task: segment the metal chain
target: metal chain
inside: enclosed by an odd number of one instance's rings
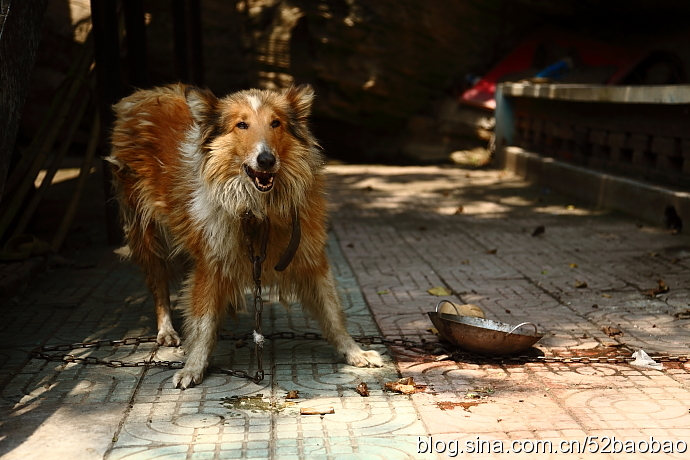
[[[106,339],[89,342],[42,346],[31,351],[30,355],[33,358],[56,362],[75,363],[87,365],[103,365],[114,368],[123,367],[135,367],[179,369],[185,364],[181,361],[145,360],[133,362],[118,360],[109,360],[93,357],[80,358],[68,353],[55,353],[81,349],[138,345],[146,343],[156,342],[156,336],[146,336],[142,337],[133,337],[117,340]],[[626,364],[633,361],[633,357],[621,355],[613,357],[573,357],[514,355],[504,356],[486,356],[463,352],[455,352],[448,355],[442,355],[434,360],[449,359],[456,361],[469,361],[481,363],[505,363],[509,364],[532,363]],[[417,342],[405,339],[389,339],[379,336],[353,337],[356,342],[368,345],[383,345],[425,350],[432,346],[441,345],[436,342]],[[320,333],[298,333],[288,331],[268,334],[263,338],[267,340],[324,340]],[[252,376],[246,371],[211,367],[208,371],[256,381],[258,373]],[[650,357],[658,362],[690,362],[690,356],[659,355]],[[247,333],[241,336],[230,334],[220,334],[218,340],[248,340],[254,333]],[[265,375],[260,367],[262,380]]]
[[[263,368],[263,346],[265,340],[288,339],[323,340],[322,336],[317,333],[278,332],[264,336],[262,332],[262,314],[264,305],[261,283],[262,264],[265,260],[268,237],[270,229],[270,222],[268,217],[256,225],[256,217],[249,211],[243,215],[241,222],[247,253],[252,266],[252,277],[254,282],[253,301],[255,312],[255,330],[240,337],[225,334],[219,335],[218,340],[234,339],[247,341],[251,336],[255,343],[255,353],[257,361],[257,372],[252,376],[246,371],[210,367],[209,372],[220,373],[240,378],[249,379],[256,383],[261,382],[265,376]],[[135,345],[156,342],[156,336],[129,337],[121,340],[104,339],[96,341],[44,346],[36,348],[29,353],[32,358],[56,362],[101,365],[115,368],[122,367],[159,367],[171,369],[181,369],[185,364],[181,361],[155,360],[151,359],[132,362],[117,360],[108,360],[95,357],[78,357],[68,353],[58,353],[81,349]],[[466,360],[477,362],[512,363],[628,363],[634,360],[631,356],[601,357],[566,357],[521,355],[517,356],[486,356],[463,352],[452,352],[434,360],[451,359],[455,361]],[[438,347],[442,344],[431,342],[417,342],[405,339],[389,339],[379,336],[352,337],[357,342],[368,345],[384,345],[429,351],[429,347]],[[664,356],[651,357],[657,362],[689,362],[690,356]],[[260,228],[260,255],[255,255],[252,232]]]
[[[243,216],[242,221],[242,226],[247,253],[252,266],[252,276],[255,284],[253,292],[254,297],[255,325],[253,333],[253,337],[255,344],[255,352],[257,363],[257,371],[252,379],[255,383],[259,383],[264,379],[265,373],[263,369],[263,346],[265,338],[262,333],[262,315],[264,303],[262,296],[261,280],[262,264],[266,258],[266,251],[270,227],[270,221],[268,217],[260,222],[261,231],[260,244],[260,255],[255,255],[254,246],[251,233],[252,228],[251,221],[256,220],[251,212],[247,211]]]

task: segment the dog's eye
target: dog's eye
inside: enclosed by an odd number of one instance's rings
[[[248,129],[249,127],[249,125],[245,122],[238,122],[236,126],[240,129]]]
[[[273,120],[270,125],[272,128],[276,128],[280,126],[281,124],[281,122],[280,121],[276,119],[277,120]]]

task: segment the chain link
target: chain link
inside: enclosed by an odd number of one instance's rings
[[[270,223],[268,217],[259,223],[250,211],[243,215],[242,226],[247,253],[252,266],[252,277],[255,284],[253,292],[255,315],[255,324],[254,331],[238,337],[233,334],[220,334],[217,340],[247,340],[253,337],[257,362],[257,371],[253,376],[247,371],[210,367],[207,371],[251,380],[258,384],[266,377],[263,368],[263,349],[264,341],[281,339],[322,340],[321,334],[309,332],[299,334],[291,331],[280,332],[263,335],[261,326],[264,303],[262,296],[261,278],[262,264],[265,260]],[[75,363],[86,365],[102,365],[114,368],[133,367],[180,369],[185,365],[182,361],[144,360],[133,362],[118,360],[108,360],[95,357],[78,357],[66,352],[78,349],[109,347],[130,346],[156,342],[157,336],[127,337],[121,340],[105,339],[88,342],[41,346],[29,352],[32,358],[55,362]],[[592,364],[599,363],[624,364],[633,361],[632,356],[600,357],[569,357],[520,355],[516,356],[486,356],[463,352],[454,352],[442,357],[456,361],[464,361],[504,363],[575,363]],[[442,345],[432,342],[417,342],[403,338],[389,339],[379,336],[352,337],[357,342],[368,345],[384,345],[429,351]],[[689,362],[690,356],[664,356],[651,357],[657,362]],[[255,255],[252,232],[260,229],[260,255]]]
[[[268,239],[270,228],[270,221],[268,217],[261,221],[256,226],[256,218],[249,210],[243,215],[241,223],[248,257],[252,265],[252,276],[255,284],[253,292],[254,297],[255,325],[253,333],[253,337],[255,344],[255,352],[257,363],[257,371],[252,379],[255,383],[259,383],[264,379],[265,373],[263,369],[263,346],[265,338],[262,333],[262,315],[264,303],[262,296],[261,278],[262,270],[262,264],[266,258],[266,252]],[[260,255],[255,255],[253,239],[252,238],[252,227],[257,227],[260,232],[260,238],[259,242],[260,250]],[[233,371],[233,375],[238,372],[247,375],[242,371]]]
[[[88,342],[42,346],[32,350],[30,354],[32,358],[55,362],[73,363],[87,365],[102,365],[113,368],[130,367],[181,369],[184,365],[183,361],[145,360],[131,362],[120,360],[110,360],[93,357],[80,357],[64,352],[80,349],[127,346],[156,342],[156,336],[144,336],[142,337],[131,337],[120,340],[106,339]],[[456,351],[448,355],[441,355],[447,359],[463,362],[520,364],[533,363],[628,364],[634,360],[633,356],[620,355],[612,357],[538,356],[521,355],[499,356],[488,356]],[[405,339],[388,339],[378,336],[353,337],[355,341],[367,345],[384,345],[429,351],[430,347],[437,347],[441,344],[435,342],[417,342]],[[321,334],[312,332],[300,333],[289,331],[266,334],[264,340],[323,340]],[[260,364],[257,365],[259,371],[253,375],[246,371],[211,367],[207,370],[211,373],[218,373],[255,381],[259,375],[263,378],[265,374]],[[690,362],[690,356],[658,355],[651,358],[658,362]],[[254,335],[249,332],[242,335],[224,334],[219,336],[217,340],[247,340]]]

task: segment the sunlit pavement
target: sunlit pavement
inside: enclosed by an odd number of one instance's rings
[[[110,247],[92,248],[93,268],[55,268],[38,277],[20,296],[4,301],[0,344],[0,454],[3,459],[147,459],[265,458],[296,459],[499,457],[510,450],[545,457],[583,458],[598,449],[597,458],[657,458],[664,452],[671,458],[689,458],[682,448],[690,442],[690,365],[676,360],[663,363],[663,370],[608,363],[454,361],[400,347],[371,346],[385,354],[386,366],[378,370],[348,367],[326,342],[287,338],[268,342],[263,357],[268,374],[262,383],[211,372],[200,386],[183,391],[171,388],[173,369],[137,367],[117,368],[30,359],[29,352],[37,346],[156,334],[153,306],[137,268],[117,260]],[[690,241],[686,235],[673,235],[661,227],[585,206],[499,171],[430,167],[330,166],[332,230],[328,248],[352,334],[437,342],[427,315],[441,298],[481,306],[488,318],[512,324],[531,321],[546,335],[536,346],[545,356],[570,357],[626,356],[641,348],[651,355],[690,356],[690,292],[688,288]],[[179,351],[142,344],[72,350],[75,356],[128,361],[184,359]],[[319,332],[296,304],[289,311],[271,303],[264,316],[264,332]],[[254,371],[256,363],[250,346],[223,339],[214,353],[214,366]],[[411,376],[419,387],[413,395],[386,392],[384,383]],[[236,323],[229,320],[223,332],[241,335],[252,330],[249,314]],[[327,415],[299,415],[304,407],[334,410]],[[441,286],[452,293],[439,298],[427,290]],[[366,398],[354,390],[365,381],[371,394]],[[670,288],[665,292],[648,292],[658,288],[660,279]],[[605,326],[621,330],[611,337],[602,330]]]

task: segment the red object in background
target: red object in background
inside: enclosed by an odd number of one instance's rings
[[[567,56],[574,58],[579,81],[574,81],[567,75],[558,82],[568,83],[615,84],[628,75],[647,54],[648,50],[634,50],[569,34],[561,31],[550,30],[534,34],[523,42],[510,54],[483,77],[471,88],[464,92],[460,98],[461,103],[493,111],[496,106],[495,98],[496,84],[505,81],[515,81],[533,76],[545,67]]]

